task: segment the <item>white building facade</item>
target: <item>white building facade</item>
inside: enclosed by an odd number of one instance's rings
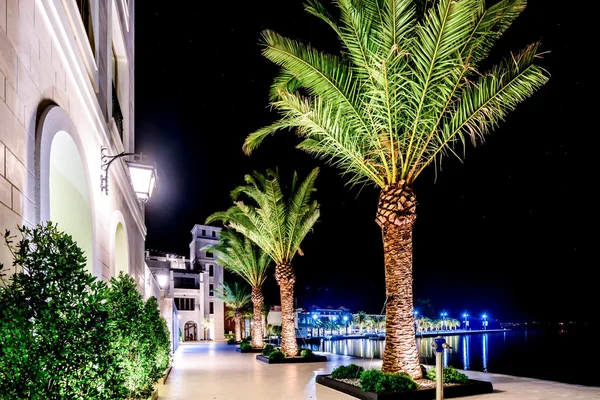
[[[105,154],[134,153],[134,31],[135,0],[0,0],[0,230],[14,230],[19,225],[34,226],[48,220],[55,222],[60,230],[70,233],[84,251],[88,261],[88,270],[99,279],[107,280],[123,271],[134,277],[141,293],[156,292],[156,283],[144,266],[144,246],[146,231],[143,204],[139,202],[133,189],[124,157],[115,159],[108,171],[108,191],[101,190],[102,178],[106,175],[102,168],[101,151],[106,147]],[[6,246],[0,244],[0,262],[11,267],[12,258]]]
[[[224,340],[224,304],[214,296],[214,291],[219,288],[223,281],[223,268],[217,263],[215,255],[200,250],[205,246],[216,243],[219,238],[220,228],[204,225],[195,225],[192,230],[192,240],[189,245],[190,251],[190,258],[151,251],[146,251],[146,264],[154,276],[158,279],[162,286],[162,294],[160,299],[161,314],[165,317],[175,339],[180,334],[183,341],[214,340]],[[175,322],[170,315],[177,315],[179,334],[175,329]]]

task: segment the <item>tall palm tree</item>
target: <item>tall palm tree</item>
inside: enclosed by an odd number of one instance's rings
[[[289,356],[296,356],[298,352],[294,320],[294,285],[296,277],[291,262],[296,254],[303,254],[300,248],[301,243],[317,221],[320,214],[317,201],[311,198],[315,190],[314,185],[319,169],[315,167],[300,184],[295,171],[288,191],[284,194],[277,170],[267,170],[265,174],[257,172],[245,176],[246,185],[238,187],[231,192],[235,205],[225,211],[215,213],[208,217],[207,223],[219,220],[256,243],[275,263],[275,277],[280,289],[282,325],[282,351]],[[239,199],[243,194],[251,201],[247,203]]]
[[[380,189],[376,220],[382,231],[387,297],[386,341],[382,370],[386,372],[404,371],[416,378],[422,377],[413,326],[412,255],[412,235],[417,203],[413,187],[416,178],[432,163],[438,168],[444,155],[451,154],[459,157],[457,147],[464,147],[469,140],[476,143],[497,127],[507,114],[547,82],[547,73],[533,62],[539,56],[538,43],[530,45],[487,71],[479,70],[492,47],[525,7],[526,0],[502,0],[487,8],[485,0],[435,0],[421,12],[416,11],[412,0],[336,0],[337,13],[330,13],[318,0],[308,0],[305,9],[331,27],[341,42],[341,55],[325,54],[310,46],[268,30],[262,33],[263,55],[282,68],[271,88],[271,103],[281,119],[250,134],[242,147],[248,155],[269,135],[281,130],[295,130],[302,139],[297,148],[330,162],[350,178],[350,184],[372,184]]]
[[[220,288],[215,289],[215,297],[225,303],[230,309],[230,314],[234,319],[236,340],[239,343],[242,339],[241,334],[241,327],[242,311],[245,306],[249,303],[251,294],[247,287],[236,282],[231,285],[226,282],[223,282]]]
[[[201,250],[212,252],[218,257],[218,262],[226,269],[242,277],[251,287],[252,293],[251,298],[253,306],[252,346],[255,348],[263,348],[262,312],[264,297],[262,293],[262,287],[267,277],[267,272],[270,260],[267,254],[263,251],[249,239],[229,229],[221,230],[220,237],[218,243],[207,246]]]

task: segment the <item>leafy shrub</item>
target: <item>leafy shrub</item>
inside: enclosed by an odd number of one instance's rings
[[[157,300],[153,297],[144,302],[135,282],[130,275],[120,272],[117,278],[111,278],[107,296],[110,322],[112,334],[112,353],[124,379],[128,393],[127,398],[146,398],[150,396],[154,388],[154,384],[161,378],[170,361],[170,340],[166,323],[160,315]]]
[[[369,391],[377,393],[396,392],[409,390],[417,388],[416,382],[407,374],[403,372],[399,373],[383,373],[382,371],[375,369],[370,369],[362,372],[360,376],[360,386],[363,391]]]
[[[311,358],[315,357],[315,356],[311,349],[305,348],[301,349],[300,350],[300,356],[303,358]]]
[[[443,383],[454,383],[463,384],[468,383],[469,379],[467,375],[457,370],[454,367],[450,366],[444,368],[443,373]],[[427,370],[426,377],[431,380],[436,381],[436,368],[431,368]]]
[[[272,344],[267,344],[269,343],[265,344],[261,353],[264,356],[268,356],[275,350],[275,346]]]
[[[359,378],[364,369],[363,367],[355,364],[351,364],[349,365],[343,365],[334,369],[331,374],[331,377],[335,379],[354,379]]]
[[[227,340],[227,344],[235,344],[236,342],[235,338],[230,338]]]
[[[281,351],[276,349],[277,350],[272,351],[268,356],[270,360],[281,360],[285,358],[286,356],[286,354]]]
[[[243,352],[252,350],[252,346],[251,344],[246,342],[247,343],[242,343],[240,346],[240,350]]]
[[[20,235],[18,240],[8,232],[3,237],[13,256],[13,266],[17,272],[0,284],[0,399],[72,399],[77,400],[126,398],[126,392],[122,376],[115,363],[111,343],[112,338],[106,299],[106,284],[98,280],[86,271],[86,260],[83,253],[71,236],[59,231],[53,223],[49,222],[34,228],[19,227]]]
[[[252,337],[251,336],[247,336],[245,340],[250,342],[251,340],[252,342]]]

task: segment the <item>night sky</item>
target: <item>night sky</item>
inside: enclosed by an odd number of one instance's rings
[[[499,320],[522,321],[535,319],[584,321],[595,317],[597,254],[592,252],[597,241],[597,166],[593,163],[597,129],[594,122],[597,112],[591,91],[597,86],[592,58],[596,44],[590,44],[585,11],[564,4],[559,8],[546,1],[532,1],[496,46],[490,57],[494,62],[534,41],[542,40],[541,50],[550,52],[538,63],[552,74],[549,83],[516,109],[482,145],[468,147],[464,162],[448,158],[436,177],[433,166],[415,182],[418,204],[414,238],[414,297],[430,299],[437,313],[444,310],[456,318],[464,309],[473,315],[483,312]],[[385,299],[381,232],[374,221],[378,192],[373,186],[349,188],[339,171],[293,148],[298,140],[291,132],[269,137],[252,156],[243,155],[241,148],[246,135],[278,118],[268,107],[268,90],[278,68],[261,56],[259,33],[267,28],[333,53],[339,49],[334,33],[317,19],[304,12],[302,0],[276,0],[212,2],[172,2],[144,0],[136,3],[136,148],[158,164],[159,183],[146,208],[147,248],[188,255],[193,224],[203,224],[207,215],[231,206],[229,193],[251,171],[278,167],[283,178],[289,180],[294,169],[303,177],[315,166],[321,167],[315,196],[321,205],[321,218],[302,246],[305,256],[295,258],[297,306],[343,306],[379,314]],[[277,285],[271,275],[265,287],[266,303],[279,304]]]

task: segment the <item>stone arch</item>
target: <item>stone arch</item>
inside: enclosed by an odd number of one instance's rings
[[[184,325],[183,333],[184,341],[197,341],[199,338],[199,330],[200,326],[196,321],[192,320],[187,320]]]
[[[54,221],[57,225],[58,229],[70,234],[84,252],[87,259],[87,270],[96,276],[100,276],[96,264],[94,199],[87,160],[86,152],[79,134],[68,114],[61,108],[55,105],[51,105],[44,110],[40,117],[37,128],[36,143],[37,156],[35,165],[37,180],[36,190],[37,210],[37,222]]]

